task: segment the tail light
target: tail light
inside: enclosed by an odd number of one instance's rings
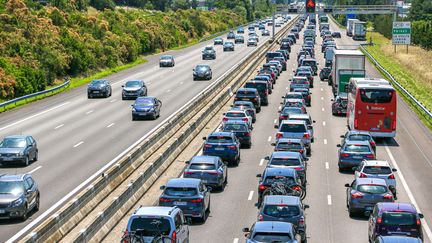
[[[377,223],[380,224],[382,223],[382,218],[380,217],[377,218]]]
[[[288,117],[286,116],[280,116],[279,119],[284,120],[284,119],[288,119]]]
[[[295,167],[297,168],[293,168],[297,171],[299,171],[303,169],[300,167]]]
[[[300,191],[301,190],[300,186],[296,185],[295,187],[294,185],[292,189],[296,191]]]
[[[283,137],[283,133],[279,132],[276,134],[276,138],[282,138]]]
[[[171,202],[172,200],[165,198],[163,198],[163,197],[159,199],[159,202]]]
[[[393,199],[393,196],[390,194],[386,194],[382,197],[385,199]]]
[[[390,174],[392,175],[388,176],[388,179],[395,179],[395,178],[394,174]]]
[[[204,200],[201,198],[197,199],[194,199],[190,200],[190,202],[195,203],[200,203]]]
[[[217,175],[220,174],[216,171],[210,171],[206,173],[213,175]]]
[[[392,130],[396,130],[396,119],[394,119],[392,123]]]
[[[309,137],[310,139],[310,134],[308,133],[304,133],[304,136],[303,137],[308,139]]]
[[[249,132],[245,133],[245,136],[251,136],[251,134],[252,133]]]
[[[360,176],[358,177],[363,178],[367,178],[367,175],[363,173],[360,173]]]
[[[126,229],[124,232],[123,238],[125,239],[121,242],[123,243],[127,243],[130,241],[126,240],[126,238],[124,237],[129,236],[129,231]]]
[[[304,150],[302,149],[298,151],[300,152],[299,153],[303,154],[304,152]]]
[[[260,215],[258,215],[258,221],[263,221],[263,217],[260,213]]]
[[[417,225],[421,225],[421,220],[419,219],[417,219],[416,222]]]
[[[249,119],[247,118],[242,118],[242,121],[248,122]]]
[[[357,129],[358,129],[358,119],[354,119],[354,128]]]
[[[267,187],[263,185],[259,185],[259,191],[264,191]]]
[[[374,159],[375,157],[375,155],[373,154],[368,154],[367,153],[366,158],[369,158]]]
[[[237,149],[237,147],[233,145],[227,147],[230,149],[234,149],[233,150]]]
[[[375,141],[371,141],[370,144],[372,146],[376,146],[376,142]]]
[[[299,221],[299,225],[302,225],[302,227],[305,223],[304,217],[302,216]]]
[[[351,197],[356,199],[359,198],[363,198],[363,196],[364,194],[360,192],[356,192],[352,194],[351,193]]]
[[[311,95],[308,95],[307,98],[310,99],[311,99]]]
[[[192,175],[194,173],[192,172],[184,172],[185,175]]]
[[[343,153],[342,152],[341,157],[349,157],[351,155],[347,153]]]
[[[258,99],[256,97],[252,99],[255,101]]]
[[[268,90],[265,90],[265,95],[268,95]]]
[[[209,144],[205,144],[204,147],[205,148],[207,149],[212,147],[213,146]]]
[[[172,239],[172,241],[170,242],[175,243],[176,241],[176,239],[177,235],[176,230],[174,230],[171,237]]]
[[[223,118],[224,123],[225,122],[228,121],[228,118]]]

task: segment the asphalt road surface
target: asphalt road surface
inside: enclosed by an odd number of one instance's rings
[[[57,202],[63,197],[101,168],[171,114],[176,111],[257,47],[248,47],[244,44],[235,45],[235,52],[223,52],[222,46],[216,46],[217,54],[217,60],[201,60],[201,52],[206,45],[213,44],[213,39],[181,50],[164,53],[173,55],[177,65],[173,68],[159,68],[159,58],[160,54],[147,57],[149,62],[107,77],[113,88],[113,95],[106,99],[87,99],[86,86],[81,87],[28,105],[2,114],[0,120],[0,137],[16,134],[30,134],[37,140],[39,149],[39,160],[27,167],[7,166],[0,167],[0,173],[32,173],[39,185],[41,193],[41,209],[24,222],[17,220],[2,220],[0,228],[0,242],[4,242]],[[135,80],[144,79],[149,91],[147,95],[158,97],[163,103],[161,116],[158,120],[131,121],[131,105],[134,101],[121,101],[121,86],[127,80]],[[192,69],[199,63],[206,63],[210,65],[213,71],[213,79],[209,81],[192,81]],[[260,37],[259,46],[265,43],[270,37]],[[247,40],[248,29],[245,28],[245,43]],[[262,31],[256,31],[260,35]]]

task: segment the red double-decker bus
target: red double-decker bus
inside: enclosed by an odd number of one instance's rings
[[[396,111],[397,107],[396,100],[396,91],[387,80],[376,78],[351,78],[348,87],[347,123],[350,130],[360,130],[369,131],[373,137],[396,137]]]

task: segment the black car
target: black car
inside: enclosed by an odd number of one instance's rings
[[[112,88],[108,80],[94,80],[90,82],[87,89],[88,97],[88,98],[99,97],[104,97],[106,98],[112,95]]]
[[[339,32],[332,32],[331,36],[334,38],[341,38],[341,33]]]
[[[276,52],[279,52],[283,54],[285,61],[289,60],[290,59],[289,57],[290,53],[286,50],[278,49],[280,50],[276,50]],[[277,59],[275,59],[279,57],[276,57],[272,59],[278,60]]]
[[[326,67],[322,68],[319,74],[321,82],[322,81],[323,81],[327,79],[329,79],[329,77],[331,73],[331,68],[329,67]]]
[[[203,60],[208,59],[216,59],[216,52],[213,46],[206,46],[202,52],[202,58]]]
[[[268,98],[269,92],[268,94],[269,87],[270,89],[268,82],[266,81],[250,80],[252,81],[247,81],[244,86],[246,88],[253,88],[257,89],[261,100],[262,105],[268,105],[269,103]]]
[[[203,64],[198,64],[193,70],[193,80],[208,80],[212,79],[212,71],[209,65]]]
[[[222,131],[225,132],[233,132],[239,141],[241,146],[248,148],[251,148],[252,144],[251,137],[251,129],[248,124],[247,122],[238,120],[231,120],[224,122],[222,126]]]
[[[292,40],[293,43],[296,43],[296,39],[297,39],[295,35],[296,34],[291,33],[289,34],[288,34],[287,38]]]
[[[293,92],[299,92],[301,93],[304,100],[305,100],[306,106],[310,107],[311,105],[311,94],[312,94],[308,88],[294,88]]]
[[[214,39],[214,43],[212,44],[217,45],[223,45],[224,41],[221,37],[218,37]]]
[[[347,106],[348,100],[347,93],[341,93],[333,100],[332,98],[333,103],[332,104],[332,114],[335,115],[346,115],[347,111]]]
[[[223,51],[234,51],[234,43],[232,42],[228,42],[228,41],[224,43],[223,47]]]
[[[150,97],[146,96],[148,97],[138,97],[132,105],[132,120],[135,120],[142,117],[149,117],[153,119],[153,120],[157,119],[160,115],[160,111],[162,106],[162,102],[156,98],[154,97]]]
[[[122,85],[122,100],[128,99],[130,98],[135,99],[138,97],[143,96],[147,96],[148,91],[144,81],[140,80],[132,80],[126,82],[125,85]]]
[[[259,113],[261,109],[261,102],[260,97],[258,91],[254,88],[240,88],[235,94],[234,101],[249,101],[253,103],[256,109],[257,113]]]
[[[235,43],[238,44],[239,43],[244,44],[244,37],[241,35],[237,35],[235,38]]]
[[[313,75],[317,75],[317,70],[318,70],[317,66],[318,64],[316,60],[311,58],[306,58],[301,62],[301,66],[309,66],[311,67],[313,71]]]
[[[235,33],[232,31],[230,31],[227,36],[227,39],[235,39]]]
[[[266,57],[266,62],[268,62],[274,58],[277,57],[284,57],[284,55],[282,53],[278,52],[267,52]]]
[[[291,52],[291,49],[290,42],[286,41],[287,42],[281,42],[280,47],[281,50],[288,50],[286,51]]]

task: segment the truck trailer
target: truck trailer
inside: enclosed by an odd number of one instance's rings
[[[332,89],[334,96],[347,92],[347,86],[350,78],[355,77],[365,77],[365,55],[359,50],[342,50],[337,49],[333,50],[332,71],[332,79],[333,77]]]
[[[362,41],[366,40],[366,31],[365,26],[366,22],[356,21],[355,21],[353,25],[353,29],[352,36],[353,40],[362,40]]]
[[[351,37],[353,33],[354,25],[355,22],[360,21],[357,19],[348,19],[347,22],[346,34]]]

